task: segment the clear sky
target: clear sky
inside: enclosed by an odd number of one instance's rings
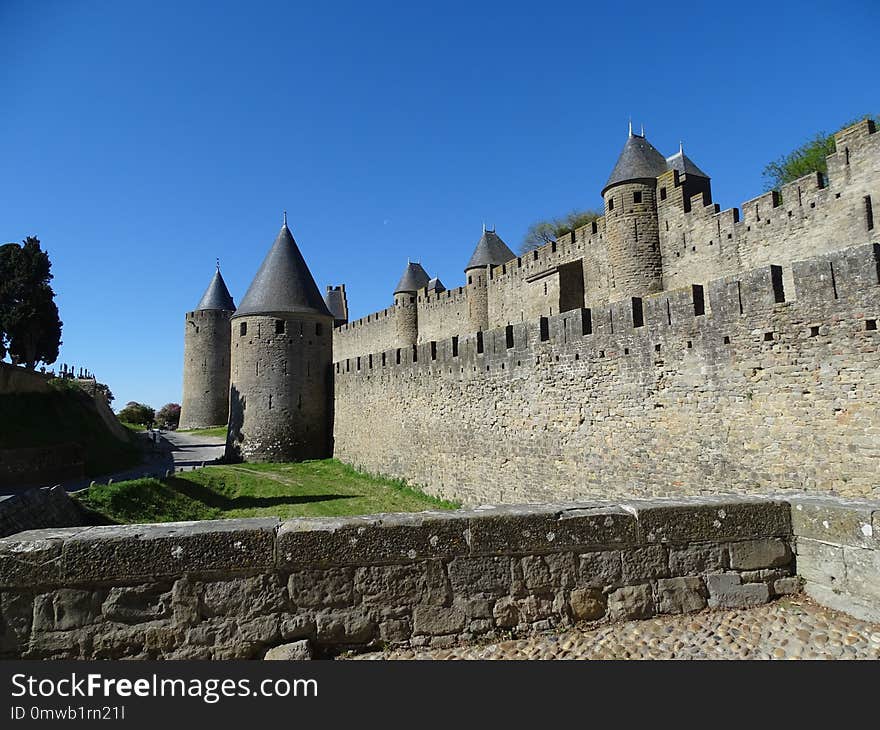
[[[181,399],[184,314],[196,305],[220,257],[224,276],[237,303],[277,234],[283,211],[319,286],[346,283],[352,319],[387,306],[409,256],[450,287],[463,284],[463,269],[486,221],[516,250],[530,222],[577,208],[601,206],[600,191],[624,142],[628,117],[668,156],[683,138],[687,155],[712,176],[714,198],[725,209],[763,192],[762,167],[821,130],[832,131],[858,115],[878,112],[877,42],[880,6],[876,1],[754,3],[588,2],[309,2],[63,1],[0,0],[0,243],[37,235],[51,256],[63,329],[62,362],[88,367],[115,392],[117,409],[131,399],[158,406]]]

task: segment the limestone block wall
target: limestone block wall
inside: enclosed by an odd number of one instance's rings
[[[333,349],[336,359],[352,358],[365,353],[379,351],[393,346],[396,340],[396,308],[392,306],[363,318],[352,321],[347,324],[333,328]]]
[[[568,626],[575,622],[617,620],[687,612],[709,607],[749,607],[798,589],[792,558],[790,512],[785,501],[729,498],[660,503],[640,502],[489,508],[466,512],[389,515],[285,521],[264,519],[60,529],[26,532],[0,540],[0,656],[8,658],[108,658],[189,659],[260,658],[273,646],[308,638],[320,654],[388,645],[441,646],[457,641]]]
[[[363,470],[403,478],[433,493],[470,503],[552,501],[609,495],[662,496],[723,492],[832,491],[851,497],[874,496],[880,452],[880,287],[877,280],[880,245],[870,244],[795,263],[791,268],[794,290],[786,287],[781,267],[765,267],[710,283],[494,329],[440,341],[348,359],[335,363],[335,456]]]
[[[826,497],[791,497],[793,531],[796,547],[798,572],[804,579],[806,593],[822,604],[841,610],[867,621],[880,622],[880,503],[861,500],[842,500]]]
[[[430,294],[424,289],[417,293],[418,323],[418,343],[422,342],[449,338],[462,332],[471,331],[471,319],[469,315],[469,304],[466,290],[463,286],[434,294]]]
[[[877,228],[873,223],[873,209],[880,199],[880,137],[871,123],[863,121],[836,134],[836,152],[828,157],[827,180],[815,173],[786,184],[780,192],[766,193],[743,203],[740,208],[720,211],[718,206],[697,196],[686,202],[677,176],[670,172],[659,178],[658,186],[666,189],[666,200],[658,202],[664,287],[671,288],[702,282],[738,271],[772,263],[783,265],[840,248],[877,240]]]

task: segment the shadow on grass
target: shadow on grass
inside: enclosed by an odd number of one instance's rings
[[[293,505],[359,498],[362,495],[351,495],[333,494],[272,496],[267,497],[247,496],[227,497],[202,485],[183,479],[172,477],[164,481],[167,486],[184,495],[209,507],[225,511],[236,509],[257,508],[269,507],[281,505]]]

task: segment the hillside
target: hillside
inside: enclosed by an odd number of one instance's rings
[[[113,435],[92,398],[73,385],[62,385],[48,388],[46,392],[6,393],[0,395],[0,449],[33,448],[75,443],[82,449],[86,475],[95,476],[127,467],[139,461],[140,451],[133,439],[125,435],[123,440]]]

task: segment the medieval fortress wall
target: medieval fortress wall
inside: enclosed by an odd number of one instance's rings
[[[876,496],[880,438],[878,330],[880,245],[872,217],[872,201],[880,200],[880,137],[868,121],[839,132],[827,179],[813,174],[743,205],[743,214],[712,205],[707,182],[670,170],[656,178],[656,204],[663,287],[646,294],[656,270],[654,259],[632,274],[616,262],[628,249],[608,245],[609,198],[616,197],[620,221],[642,220],[625,202],[639,186],[618,185],[605,191],[606,216],[542,248],[489,269],[487,287],[468,282],[462,288],[435,294],[422,290],[392,308],[334,330],[335,456],[362,469],[406,479],[434,493],[470,503],[536,501],[615,494],[664,495],[726,491],[833,490],[842,495]],[[485,293],[489,327],[481,331],[464,326],[480,290]],[[392,323],[403,316],[415,321],[416,335],[402,338]]]
[[[710,282],[706,288],[687,288],[622,302],[605,309],[582,309],[487,331],[458,337],[454,355],[452,338],[336,362],[335,456],[364,470],[402,477],[437,494],[471,503],[533,501],[621,494],[659,496],[720,491],[833,490],[844,495],[876,495],[880,434],[880,331],[879,245],[870,244],[794,264],[794,292],[782,287],[780,267],[768,267]]]

